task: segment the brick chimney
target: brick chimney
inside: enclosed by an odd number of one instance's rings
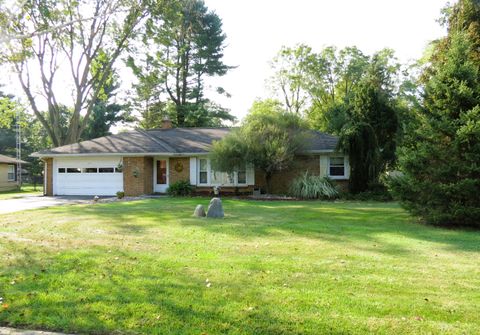
[[[165,117],[162,121],[162,129],[171,129],[172,127],[172,121],[167,117]]]

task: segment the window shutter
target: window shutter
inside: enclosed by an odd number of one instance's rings
[[[253,164],[247,164],[246,169],[247,186],[248,185],[255,185],[255,172]]]
[[[323,155],[321,156],[320,157],[320,176],[323,177],[327,176],[329,175],[328,170],[328,156]]]
[[[192,185],[196,185],[197,183],[197,161],[196,157],[190,157],[190,184]]]

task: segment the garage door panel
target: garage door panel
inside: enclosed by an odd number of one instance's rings
[[[60,195],[115,195],[116,192],[123,191],[123,173],[118,172],[108,173],[88,173],[84,172],[80,173],[76,173],[58,172],[60,168],[77,168],[81,169],[88,168],[116,168],[121,162],[121,158],[117,157],[111,158],[100,157],[98,158],[63,158],[54,160],[54,172],[55,194]]]

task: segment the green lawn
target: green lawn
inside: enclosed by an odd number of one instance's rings
[[[11,199],[21,197],[27,195],[41,195],[42,193],[42,185],[37,185],[36,190],[34,190],[34,186],[29,184],[24,184],[20,190],[17,189],[15,190],[0,192],[0,200]]]
[[[208,199],[173,199],[163,198],[124,203],[67,206],[9,214],[0,217],[0,297],[4,298],[0,310],[0,325],[81,333],[108,334],[358,334],[374,333],[395,334],[480,334],[480,232],[445,230],[419,224],[395,203],[261,202],[230,200],[224,202],[227,218],[223,220],[191,218],[196,203],[208,204]]]

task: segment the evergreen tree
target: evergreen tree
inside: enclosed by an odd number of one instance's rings
[[[135,86],[136,94],[135,103],[143,117],[155,121],[168,115],[176,126],[182,127],[205,126],[214,126],[226,121],[231,121],[235,119],[228,111],[205,97],[205,77],[224,76],[231,67],[224,64],[222,59],[226,36],[222,29],[222,22],[218,15],[206,7],[204,1],[198,0],[176,0],[168,3],[167,7],[163,1],[154,1],[150,6],[151,15],[147,21],[141,43],[142,47],[140,52],[128,58],[127,64],[133,71],[139,82]],[[220,86],[216,93],[228,95]],[[147,128],[155,128],[148,124]]]
[[[393,179],[392,188],[407,208],[424,218],[427,222],[445,225],[467,225],[480,227],[480,80],[480,5],[478,1],[470,0],[460,0],[457,4],[449,8],[444,21],[448,26],[448,35],[436,43],[430,66],[424,71],[424,107],[420,116],[421,123],[415,134],[414,140],[407,142],[402,151],[400,166],[404,173],[403,177]]]

